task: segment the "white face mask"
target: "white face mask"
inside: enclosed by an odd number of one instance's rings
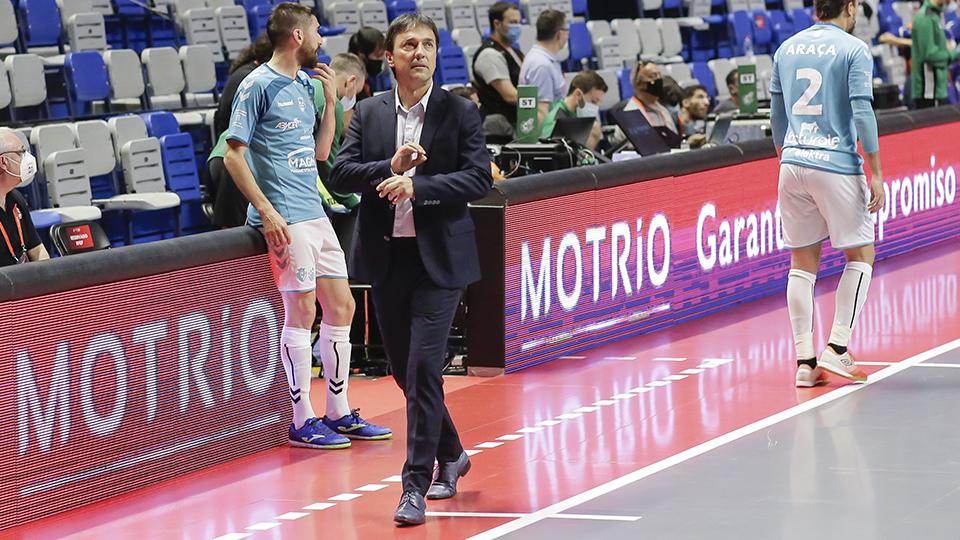
[[[599,118],[600,109],[598,105],[591,102],[585,102],[583,106],[579,107],[577,111],[577,116],[581,118]]]
[[[556,58],[558,61],[562,62],[566,61],[569,57],[570,52],[569,49],[569,45],[565,44],[563,48],[557,53]]]
[[[355,94],[353,97],[344,96],[340,98],[340,102],[342,107],[345,112],[353,109],[357,101]]]
[[[26,184],[32,181],[37,171],[37,163],[35,157],[27,151],[21,158],[19,165],[19,170],[15,172],[7,170],[8,174],[9,174],[20,179],[20,185]]]

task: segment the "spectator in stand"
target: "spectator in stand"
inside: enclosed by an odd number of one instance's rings
[[[367,80],[362,90],[357,96],[358,102],[373,95],[372,82],[383,72],[385,60],[385,37],[381,31],[370,27],[362,27],[358,32],[351,36],[348,47],[349,52],[358,56],[364,63],[367,74]]]
[[[700,148],[706,141],[706,120],[710,105],[710,99],[706,89],[701,84],[685,88],[683,98],[681,102],[681,109],[679,115],[679,123],[681,134],[687,141],[691,149]]]
[[[0,128],[0,231],[4,239],[0,246],[0,267],[40,260],[49,259],[49,255],[41,242],[37,231],[31,219],[29,206],[24,198],[15,188],[20,185],[31,181],[37,170],[36,160],[13,130],[6,128]]]
[[[664,90],[661,98],[661,102],[674,113],[678,113],[684,94],[684,89],[671,76],[667,75],[662,77]]]
[[[944,8],[949,4],[951,0],[926,0],[914,16],[911,39],[911,89],[915,108],[928,108],[947,103],[948,66],[960,58],[960,50],[947,48],[946,38],[942,24]]]
[[[663,104],[662,99],[664,95],[664,81],[658,65],[651,61],[639,61],[633,70],[632,77],[635,95],[629,99],[623,101],[614,107],[615,110],[642,110],[650,125],[656,127],[666,127],[675,133],[679,134],[677,114],[673,113]]]
[[[568,55],[569,27],[564,13],[556,10],[548,9],[539,14],[536,24],[537,34],[536,43],[529,52],[522,65],[520,75],[520,85],[532,85],[538,87],[538,111],[539,121],[543,122],[552,104],[565,95],[565,83],[560,61]]]
[[[584,71],[577,74],[570,83],[567,96],[556,101],[551,107],[542,124],[541,137],[548,138],[552,136],[558,118],[591,117],[598,119],[588,140],[586,146],[591,149],[596,149],[602,136],[599,120],[599,106],[608,90],[608,86],[600,75],[593,71]]]
[[[523,54],[512,47],[519,42],[521,30],[521,15],[517,6],[509,2],[498,2],[489,8],[488,15],[490,26],[490,39],[484,41],[472,60],[474,78],[484,117],[484,132],[493,135],[513,136],[517,113],[517,91],[523,59]]]
[[[738,90],[738,75],[737,69],[733,69],[726,75],[726,83],[730,96],[730,97],[718,103],[713,113],[720,114],[730,112],[734,112],[739,110]]]
[[[242,226],[246,221],[248,202],[239,190],[227,171],[223,161],[227,146],[226,137],[234,98],[239,87],[248,74],[258,66],[269,61],[273,53],[273,47],[265,31],[250,45],[240,52],[230,69],[229,78],[220,97],[219,105],[214,117],[214,129],[217,142],[208,159],[208,168],[210,175],[210,193],[213,200],[213,216],[212,221],[214,225],[223,228]]]

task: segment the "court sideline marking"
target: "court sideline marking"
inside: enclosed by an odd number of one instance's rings
[[[960,338],[928,350],[883,369],[871,375],[867,383],[848,385],[742,427],[688,449],[616,479],[517,519],[471,537],[467,540],[492,540],[552,517],[564,511],[597,498],[737,440],[818,407],[832,402],[876,383],[927,360],[960,348]]]

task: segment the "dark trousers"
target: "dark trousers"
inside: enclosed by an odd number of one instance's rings
[[[941,105],[945,103],[945,100],[940,100],[932,99],[934,100],[924,99],[914,99],[914,107],[917,109],[922,109],[936,107]]]
[[[424,495],[431,484],[435,459],[441,462],[456,461],[463,451],[456,429],[444,402],[442,372],[450,329],[461,294],[460,289],[445,289],[435,285],[424,268],[415,239],[391,239],[390,269],[384,282],[372,288],[372,298],[377,312],[386,354],[391,364],[396,382],[403,391],[407,402],[407,457],[402,473],[404,490],[414,490]]]

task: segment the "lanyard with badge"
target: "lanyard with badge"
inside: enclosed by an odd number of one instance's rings
[[[14,205],[13,210],[14,219],[17,227],[21,248],[20,255],[17,256],[4,225],[0,221],[0,231],[5,241],[7,247],[11,256],[17,259],[17,264],[22,264],[27,262],[27,251],[21,224],[21,212],[18,206]]]

